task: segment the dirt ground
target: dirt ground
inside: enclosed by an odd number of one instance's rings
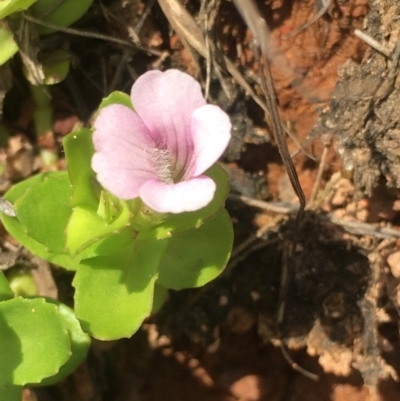
[[[44,48],[64,47],[73,55],[74,66],[66,80],[52,87],[55,115],[56,148],[60,150],[59,170],[65,167],[59,143],[78,124],[87,124],[102,97],[115,89],[128,91],[135,77],[150,69],[180,68],[199,79],[210,101],[227,110],[233,122],[233,138],[221,162],[231,177],[231,194],[226,204],[235,227],[235,246],[228,268],[219,278],[202,289],[173,292],[159,313],[147,320],[134,338],[108,343],[94,342],[86,361],[71,377],[50,388],[25,389],[24,401],[373,401],[400,400],[400,354],[399,331],[400,297],[400,77],[400,3],[396,0],[257,0],[257,5],[269,28],[276,51],[270,58],[281,119],[300,182],[308,203],[296,237],[295,257],[287,287],[281,285],[288,239],[295,230],[294,215],[298,203],[280,157],[265,110],[258,68],[260,62],[252,49],[252,36],[231,0],[141,2],[137,0],[96,1],[74,28],[131,40],[131,47],[102,40],[56,32],[41,43]],[[7,166],[0,181],[2,191],[15,182],[46,168],[37,157],[37,146],[32,123],[32,101],[22,78],[20,62],[14,59],[9,70],[1,70],[4,98],[3,119],[11,135],[0,151],[0,160]],[[53,266],[51,271],[61,299],[68,302],[72,299],[71,275]],[[4,253],[14,241],[3,232]],[[8,73],[13,75],[13,87],[3,88]],[[45,288],[43,274],[34,274],[40,288]],[[374,38],[382,48],[366,43],[366,38]],[[357,29],[365,33],[362,40],[354,33]],[[284,304],[283,314],[276,314]]]

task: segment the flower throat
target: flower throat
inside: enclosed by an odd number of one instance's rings
[[[170,184],[174,183],[172,171],[172,164],[171,151],[167,149],[162,149],[156,148],[153,152],[153,158],[155,166],[157,176],[161,182],[165,183]]]

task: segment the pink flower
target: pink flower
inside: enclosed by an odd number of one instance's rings
[[[92,159],[92,168],[97,174],[97,178],[103,187],[116,196],[125,200],[139,197],[152,209],[161,213],[178,213],[197,210],[207,205],[213,198],[216,186],[213,180],[202,174],[219,159],[229,142],[231,126],[229,118],[219,107],[207,104],[201,92],[200,85],[190,76],[177,70],[172,69],[165,72],[155,71],[147,72],[136,80],[131,91],[131,97],[135,112],[123,105],[115,104],[107,106],[101,110],[94,124],[93,142],[96,152]]]

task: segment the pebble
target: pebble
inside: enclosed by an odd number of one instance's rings
[[[400,278],[400,250],[389,255],[387,259],[387,262],[389,266],[394,277],[399,278]]]

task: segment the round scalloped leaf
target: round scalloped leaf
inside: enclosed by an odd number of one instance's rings
[[[188,212],[177,214],[169,214],[163,222],[158,226],[149,230],[139,232],[138,239],[154,238],[159,239],[169,238],[172,236],[181,234],[187,231],[199,228],[206,220],[214,216],[224,207],[225,201],[229,193],[229,178],[226,172],[219,164],[215,164],[210,169],[205,172],[205,174],[214,180],[217,186],[217,188],[213,200],[205,207],[199,210],[192,212]]]
[[[75,371],[80,364],[82,363],[86,356],[91,344],[91,339],[89,335],[83,331],[79,322],[75,315],[74,311],[66,305],[51,299],[47,299],[46,302],[55,304],[58,307],[60,315],[68,332],[71,343],[71,349],[72,355],[64,365],[60,369],[56,375],[44,379],[37,385],[44,386],[50,385],[60,381]]]
[[[3,0],[1,1],[0,2],[0,19],[2,19],[9,15],[20,11],[25,10],[31,6],[36,0]]]
[[[132,103],[131,99],[129,95],[123,92],[118,91],[114,91],[107,97],[103,99],[98,108],[97,113],[103,108],[109,105],[114,104],[120,104],[124,105],[133,110],[134,109]]]
[[[22,391],[23,387],[21,386],[15,386],[8,384],[3,384],[5,385],[0,385],[0,400],[9,401],[21,401],[22,397]]]
[[[225,209],[213,218],[206,221],[201,227],[196,230],[192,230],[184,235],[168,239],[169,245],[160,265],[158,283],[167,288],[178,290],[185,288],[199,287],[204,285],[217,277],[224,269],[229,259],[233,243],[233,229],[231,220],[229,215]]]
[[[79,260],[73,259],[67,254],[59,254],[48,252],[44,245],[36,241],[30,237],[26,234],[25,229],[19,221],[15,218],[6,216],[2,216],[2,220],[5,227],[8,233],[14,237],[18,242],[26,248],[32,253],[49,262],[62,267],[66,269],[75,271],[79,266]]]
[[[67,161],[68,173],[72,187],[72,195],[70,201],[70,207],[81,206],[87,206],[96,210],[99,202],[100,187],[96,179],[96,175],[91,167],[91,160],[94,153],[94,148],[92,140],[92,132],[88,129],[82,128],[71,133],[64,138],[63,142],[66,159]]]
[[[65,245],[66,242],[65,231],[72,209],[68,204],[71,194],[71,187],[66,170],[59,172],[50,173],[44,177],[42,181],[32,186],[20,197],[15,201],[14,206],[18,219],[25,228],[27,235],[45,246],[48,252],[66,254]]]
[[[86,13],[93,1],[94,0],[65,0],[61,2],[58,0],[38,0],[30,9],[30,11],[34,17],[55,25],[63,27],[68,27],[83,16]],[[57,30],[50,28],[38,25],[37,27],[39,34],[43,35],[52,33]]]
[[[132,336],[140,326],[143,321],[151,312],[153,303],[154,285],[157,278],[157,270],[166,246],[165,241],[152,241],[132,241],[129,245],[115,253],[90,259],[83,261],[81,266],[74,278],[73,285],[76,289],[75,294],[75,307],[76,315],[80,319],[84,329],[97,339],[104,340],[112,340]]]
[[[28,383],[38,383],[44,378],[52,376],[58,372],[61,366],[67,362],[71,355],[70,340],[66,329],[57,307],[48,303],[43,299],[31,299],[16,298],[6,301],[0,302],[0,384],[24,385]]]
[[[34,254],[52,263],[70,270],[77,270],[80,261],[71,259],[70,255],[59,254],[53,253],[48,251],[45,246],[27,235],[25,227],[20,222],[17,218],[7,216],[1,213],[0,216],[7,231],[21,244]],[[26,193],[26,191],[34,185],[43,181],[45,177],[49,175],[49,173],[45,173],[33,177],[23,181],[15,185],[8,191],[4,197],[11,202],[16,202],[20,197]]]
[[[0,271],[0,301],[4,301],[10,299],[14,298],[14,294],[10,287],[10,286],[7,279],[2,271]]]
[[[9,60],[18,50],[18,46],[14,40],[13,35],[11,31],[5,21],[0,21],[0,41],[1,45],[0,50],[0,66]]]

